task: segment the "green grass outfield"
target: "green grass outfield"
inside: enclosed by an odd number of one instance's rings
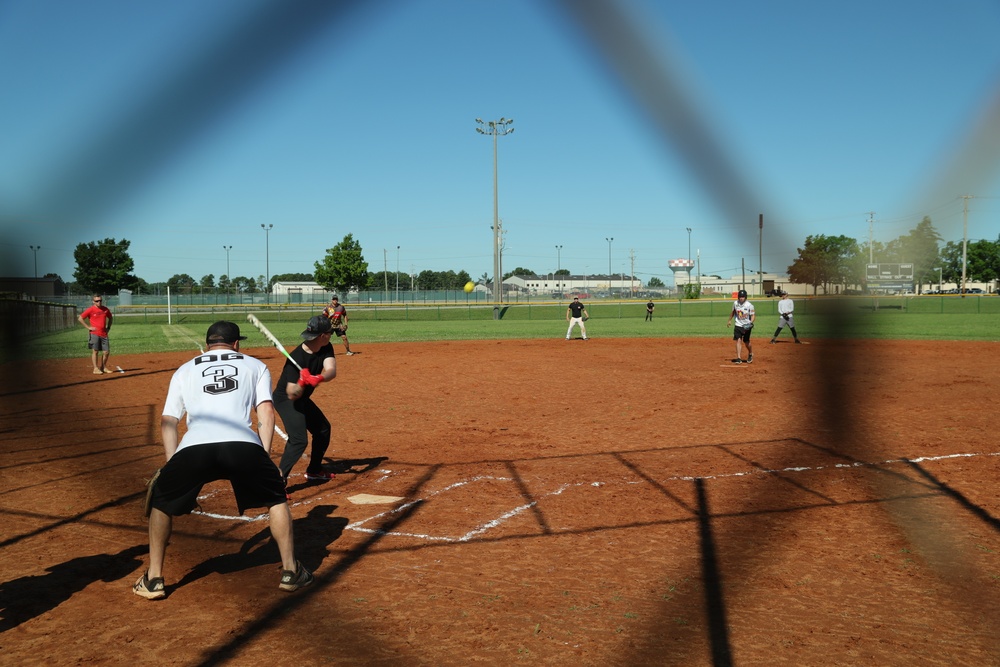
[[[501,319],[494,319],[493,307],[454,307],[351,309],[350,344],[362,348],[367,343],[451,340],[484,340],[560,338],[566,334],[565,306],[557,305],[508,306]],[[882,306],[877,310],[856,303],[830,301],[822,307],[811,301],[806,309],[796,305],[796,327],[802,339],[833,338],[997,341],[1000,337],[1000,313],[954,313],[926,312]],[[588,334],[594,338],[631,338],[716,337],[724,341],[732,336],[726,327],[731,301],[658,304],[653,322],[644,322],[644,304],[588,304]],[[173,316],[169,325],[165,314],[118,314],[111,334],[112,356],[170,351],[196,351],[203,343],[207,326],[220,318],[238,322],[248,339],[244,346],[262,347],[270,344],[246,319],[246,312],[184,312]],[[65,331],[41,335],[5,352],[4,362],[12,356],[36,359],[88,357],[86,332],[80,326]],[[295,345],[311,313],[307,311],[257,311],[258,316],[287,347]],[[774,302],[766,302],[759,309],[755,339],[769,339],[777,324]]]

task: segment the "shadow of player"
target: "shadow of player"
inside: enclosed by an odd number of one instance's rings
[[[347,518],[330,516],[337,505],[316,505],[311,508],[306,516],[293,520],[293,528],[295,556],[306,568],[313,571],[318,568],[329,553],[328,547],[340,537],[348,523]],[[269,564],[280,564],[281,560],[277,546],[271,536],[270,528],[265,528],[243,542],[238,553],[225,554],[213,557],[197,565],[173,586],[167,588],[181,587],[211,574],[227,574]]]
[[[47,574],[26,576],[0,584],[0,632],[5,632],[26,621],[50,611],[95,581],[114,582],[127,576],[144,563],[139,557],[148,552],[148,546],[143,544],[124,549],[116,554],[98,554],[80,557],[46,568]]]

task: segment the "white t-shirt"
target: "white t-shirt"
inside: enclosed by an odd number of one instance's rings
[[[188,429],[178,445],[178,450],[188,446],[210,443],[234,441],[261,444],[258,434],[252,427],[251,411],[263,402],[271,401],[271,376],[267,367],[257,359],[229,350],[213,350],[198,356],[181,366],[172,376],[162,414],[181,420],[186,412]]]
[[[794,310],[794,307],[792,299],[786,297],[779,300],[778,305],[778,311],[779,315],[792,314]]]
[[[741,305],[738,300],[733,302],[733,309],[735,313],[735,324],[740,327],[744,327],[750,324],[752,320],[751,319],[755,312],[754,307],[748,300]]]

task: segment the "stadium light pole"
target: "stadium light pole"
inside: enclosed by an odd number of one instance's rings
[[[606,241],[608,242],[609,246],[609,263],[608,280],[609,298],[611,295],[611,288],[612,256],[612,243],[614,239],[613,237],[606,237]]]
[[[33,251],[34,257],[34,278],[36,282],[38,277],[37,272],[37,253],[41,248],[40,244],[39,246],[29,245],[29,248]],[[37,296],[37,287],[35,290]]]
[[[486,122],[479,118],[474,119],[478,125],[476,131],[481,134],[493,136],[493,160],[494,218],[493,226],[494,264],[494,301],[502,301],[503,295],[501,284],[502,278],[500,266],[500,232],[498,208],[497,144],[497,137],[508,135],[515,129],[511,127],[513,120],[502,117],[497,121],[490,121]]]
[[[273,224],[266,225],[261,223],[261,228],[264,229],[266,238],[266,277],[265,275],[266,299],[266,300],[269,305],[270,289],[269,282],[270,278],[269,273],[269,231],[273,228]]]
[[[395,300],[398,304],[399,298],[399,252],[401,246],[397,245],[396,262],[396,273]]]
[[[692,228],[688,227],[687,226],[686,230],[688,234],[688,254],[687,258],[690,263],[691,257],[691,236]]]
[[[561,253],[562,245],[556,245],[555,247],[557,250],[557,265],[556,282],[558,286],[559,277],[561,276]]]
[[[223,248],[226,252],[227,256],[227,275],[226,273],[227,281],[227,306],[230,302],[230,298],[231,286],[232,282],[230,270],[230,251],[233,247],[231,245],[227,246],[224,245]]]

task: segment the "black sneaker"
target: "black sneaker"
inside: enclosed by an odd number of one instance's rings
[[[736,364],[740,364],[743,363],[741,358],[737,358],[732,360],[732,363]]]
[[[148,570],[140,577],[132,587],[133,593],[139,596],[151,600],[160,599],[166,596],[164,583],[164,579],[160,577],[148,579]]]
[[[796,338],[794,342],[796,343],[794,344],[801,344],[801,342],[800,340]]]
[[[309,585],[313,582],[314,578],[311,572],[308,571],[300,562],[296,561],[296,571],[282,570],[279,588],[283,590],[292,592]]]
[[[334,473],[321,470],[319,471],[311,471],[307,470],[305,474],[305,478],[310,481],[319,481],[323,482],[333,480],[336,476]]]
[[[747,359],[745,363],[749,364],[753,362],[753,355],[751,354],[749,354]]]
[[[774,339],[772,339],[768,342],[771,344],[776,344],[776,340]]]

